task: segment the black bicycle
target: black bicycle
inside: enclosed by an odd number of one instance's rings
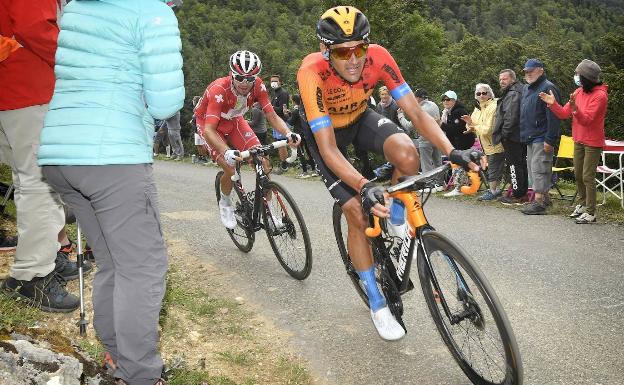
[[[410,274],[414,250],[417,254],[416,261],[422,290],[431,315],[444,342],[460,367],[474,385],[521,385],[523,376],[522,364],[518,347],[510,324],[497,296],[484,275],[462,248],[432,227],[426,219],[423,208],[429,196],[425,189],[433,187],[441,175],[451,169],[449,163],[423,174],[405,178],[386,190],[393,199],[399,199],[405,204],[408,227],[405,238],[390,234],[386,220],[370,215],[371,227],[365,231],[370,240],[376,267],[377,282],[385,296],[391,312],[405,329],[402,319],[403,311],[402,295],[413,288]],[[347,252],[343,230],[346,226],[340,206],[335,203],[333,211],[334,230],[339,250],[347,272],[359,295],[368,307],[368,299],[365,290]]]
[[[237,162],[235,168],[236,172],[233,177],[233,189],[235,193],[231,195],[232,204],[237,224],[234,229],[226,229],[229,235],[236,246],[243,252],[248,252],[252,249],[257,231],[264,229],[268,237],[269,242],[279,262],[289,275],[299,280],[303,280],[309,276],[312,268],[312,252],[310,239],[307,228],[302,215],[295,201],[285,188],[277,182],[270,180],[264,170],[263,160],[269,153],[278,148],[287,146],[286,139],[239,153],[242,159],[250,158],[256,174],[255,191],[245,192],[240,175],[241,162]],[[220,181],[224,172],[220,171],[216,176],[215,183],[215,189],[218,204],[221,196]],[[289,159],[297,159],[295,150]]]

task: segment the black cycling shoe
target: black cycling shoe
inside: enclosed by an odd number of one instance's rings
[[[77,263],[69,260],[68,254],[61,251],[59,251],[56,258],[55,263],[56,265],[54,271],[60,275],[64,279],[68,281],[78,279],[79,277],[79,273]],[[84,260],[83,265],[83,273],[86,274],[92,270],[92,265],[90,261]]]
[[[78,297],[67,292],[65,288],[65,281],[53,271],[45,277],[36,277],[29,281],[20,280],[10,277],[1,284],[0,291],[9,297],[27,300],[29,305],[39,308],[43,311],[50,312],[71,312],[79,307],[80,301]]]

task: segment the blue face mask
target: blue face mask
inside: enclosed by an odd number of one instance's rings
[[[574,76],[574,82],[577,86],[581,86],[581,84],[580,75],[576,74]]]

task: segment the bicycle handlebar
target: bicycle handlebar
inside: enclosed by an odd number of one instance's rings
[[[408,177],[396,184],[385,189],[394,199],[407,199],[403,196],[413,191],[422,190],[427,187],[433,185],[436,181],[438,176],[450,168],[456,168],[461,166],[453,164],[449,162],[437,168],[415,176]],[[460,190],[465,194],[472,195],[479,189],[481,182],[480,172],[468,171],[468,175],[470,179],[470,185],[461,187]],[[372,219],[373,226],[365,228],[365,234],[369,237],[373,238],[379,236],[381,233],[380,218],[369,212],[369,219]],[[426,223],[420,204],[418,204],[417,213],[408,213],[407,219],[414,229],[420,226],[412,222],[416,220]],[[407,208],[410,207],[409,202],[403,202]],[[385,202],[380,201],[381,205]]]
[[[252,149],[240,152],[239,156],[243,159],[249,158],[253,153],[260,153],[264,154],[274,149],[277,149],[288,146],[288,140],[279,140],[264,146],[257,147]],[[297,149],[294,147],[290,147],[290,156],[285,159],[288,163],[292,163],[296,160],[297,156]]]

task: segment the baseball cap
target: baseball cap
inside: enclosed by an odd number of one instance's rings
[[[534,58],[530,59],[528,59],[524,66],[524,71],[532,70],[536,68],[544,68],[544,65],[542,61],[538,59]]]
[[[442,97],[446,96],[447,98],[457,100],[457,96],[456,92],[452,91],[453,90],[449,90],[442,94]]]

